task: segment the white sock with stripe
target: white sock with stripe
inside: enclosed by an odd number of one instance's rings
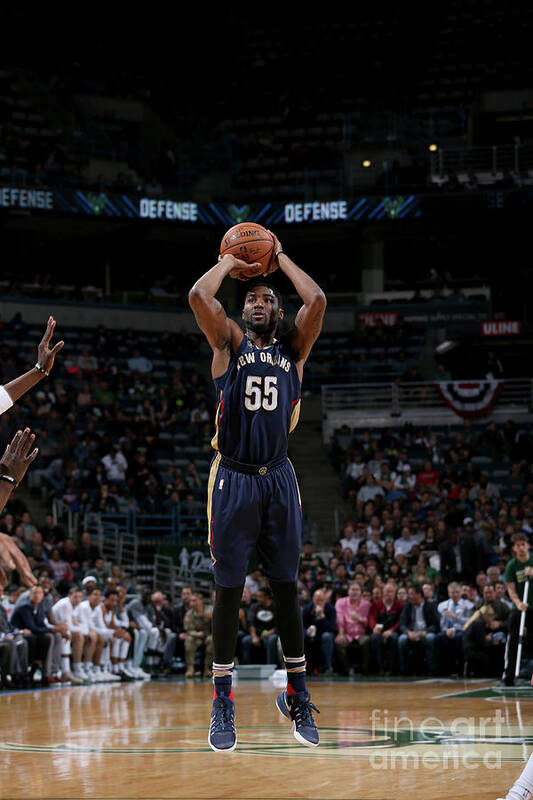
[[[533,753],[532,753],[523,771],[515,783],[506,796],[506,800],[529,800],[533,794]]]

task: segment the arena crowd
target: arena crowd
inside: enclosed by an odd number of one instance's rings
[[[210,617],[213,600],[184,586],[180,600],[174,603],[156,586],[141,584],[136,574],[125,574],[120,564],[107,563],[84,523],[89,511],[100,514],[138,510],[150,515],[177,505],[184,509],[205,503],[206,469],[211,453],[213,396],[197,366],[200,341],[186,332],[143,335],[129,331],[111,333],[102,327],[83,334],[85,346],[70,348],[42,390],[27,394],[0,422],[1,439],[7,441],[14,428],[30,425],[37,433],[41,456],[31,470],[50,513],[54,502],[75,515],[75,526],[51,513],[37,522],[16,495],[6,506],[0,526],[25,553],[40,584],[28,592],[18,585],[17,574],[3,596],[0,611],[0,667],[4,686],[26,686],[30,682],[134,680],[185,671],[187,678],[209,674],[211,653]],[[321,552],[304,541],[300,562],[299,585],[309,673],[314,674],[440,675],[501,673],[506,641],[516,636],[516,613],[507,590],[509,560],[529,547],[533,516],[532,437],[527,425],[465,422],[453,428],[441,426],[418,430],[408,426],[392,430],[352,430],[345,424],[333,433],[329,458],[339,475],[349,514]],[[269,584],[258,563],[247,577],[241,604],[237,656],[239,663],[282,663]],[[1,357],[2,383],[24,370],[28,327],[18,314],[5,327]]]

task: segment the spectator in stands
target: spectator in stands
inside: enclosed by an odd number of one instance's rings
[[[78,561],[81,566],[88,567],[93,566],[97,558],[101,557],[100,551],[92,542],[91,534],[87,531],[83,531],[80,537],[80,542],[76,552],[76,561]]]
[[[333,438],[330,454],[333,466],[337,472],[345,465],[348,454],[353,442],[353,438],[349,426],[343,423],[336,436]]]
[[[128,461],[120,449],[117,445],[112,445],[109,453],[104,456],[101,460],[106,472],[106,476],[109,483],[113,483],[120,487],[125,488],[126,484],[126,474],[128,467]]]
[[[335,606],[338,633],[335,639],[335,647],[341,670],[345,674],[354,674],[354,663],[360,660],[363,674],[368,674],[370,647],[370,637],[366,634],[370,608],[370,603],[362,597],[361,587],[357,581],[352,581],[348,588],[348,596],[337,599]]]
[[[31,516],[29,512],[25,511],[21,517],[21,524],[23,529],[24,541],[30,541],[33,535],[38,532],[37,528],[31,519]]]
[[[202,674],[201,670],[195,670],[195,655],[200,648],[204,648],[203,671],[204,677],[210,677],[213,653],[213,648],[211,632],[211,619],[206,613],[204,606],[204,597],[199,593],[193,595],[190,608],[187,612],[184,619],[184,629],[186,634],[185,645],[186,670],[185,677],[190,678]]]
[[[412,567],[413,581],[421,585],[427,583],[434,585],[436,583],[438,576],[438,571],[430,565],[428,557],[424,554],[420,554],[415,565]]]
[[[506,593],[507,591],[504,581],[495,581],[494,587],[495,595],[498,600],[507,605],[510,610],[513,606],[512,601],[508,598]]]
[[[416,477],[412,474],[410,464],[405,464],[404,468],[399,473],[398,471],[393,483],[393,490],[399,493],[403,499],[407,499],[409,497],[410,493],[414,491],[416,484]]]
[[[352,520],[348,520],[343,526],[340,544],[343,551],[347,548],[351,549],[353,555],[356,555],[360,543],[362,538],[358,535],[359,531],[364,531],[364,522],[358,527],[358,531],[356,534],[356,529]]]
[[[144,356],[142,356],[140,350],[136,348],[133,352],[133,356],[128,359],[128,367],[131,372],[135,373],[146,374],[151,372],[153,368],[152,362]]]
[[[369,555],[377,556],[380,559],[382,559],[384,551],[384,542],[381,537],[380,531],[377,529],[373,529],[370,534],[369,538],[367,540],[367,551]]]
[[[347,596],[349,585],[349,578],[346,564],[341,560],[336,566],[333,574],[332,591],[332,597],[331,601],[335,602],[337,598]],[[312,591],[313,585],[311,584],[308,588]]]
[[[45,594],[41,585],[34,585],[29,592],[29,596],[17,605],[11,615],[10,622],[12,627],[22,632],[27,638],[29,654],[29,661],[32,668],[32,677],[36,667],[36,660],[41,662],[42,681],[43,685],[55,683],[56,679],[52,675],[52,653],[54,640],[50,629],[46,624],[45,612],[42,603]]]
[[[245,586],[250,592],[252,598],[255,599],[258,591],[261,589],[266,587],[266,580],[261,569],[256,566],[247,576],[245,580]]]
[[[439,627],[439,619],[437,610],[434,604],[424,599],[422,589],[417,585],[411,585],[408,589],[406,602],[402,610],[400,621],[400,634],[398,642],[399,654],[400,674],[407,675],[409,656],[421,646],[426,660],[428,670],[431,675],[435,675],[437,667],[435,653],[435,640]]]
[[[374,599],[369,612],[369,628],[371,632],[370,646],[380,675],[390,675],[397,670],[398,642],[398,634],[402,605],[396,598],[396,587],[394,583],[389,582],[384,585],[382,599]]]
[[[248,626],[249,634],[243,637],[242,644],[243,664],[252,664],[252,652],[256,653],[254,658],[265,658],[267,664],[277,664],[277,641],[278,637],[276,627],[273,602],[270,590],[266,587],[258,589],[256,593],[256,602],[251,605],[248,618]]]
[[[45,549],[51,550],[54,545],[57,545],[64,541],[65,535],[62,527],[58,525],[54,522],[54,518],[52,514],[46,514],[45,516],[44,523],[40,527],[40,531],[42,536]]]
[[[173,616],[166,597],[161,591],[157,591],[152,594],[151,600],[155,614],[155,624],[159,631],[159,638],[156,648],[162,655],[160,665],[164,673],[168,675],[171,671],[177,634],[173,629]]]
[[[468,666],[468,673],[478,676],[493,677],[501,673],[504,654],[504,641],[501,633],[491,630],[491,624],[494,618],[494,611],[490,605],[484,605],[480,611],[480,616],[464,631],[464,658]]]
[[[299,568],[301,570],[306,570],[311,569],[314,575],[319,566],[325,566],[322,559],[318,554],[313,552],[313,546],[311,540],[305,540],[302,545],[302,550],[300,555]]]
[[[401,532],[401,536],[394,543],[394,552],[395,556],[401,555],[408,556],[416,544],[416,540],[411,535],[411,531],[410,527],[404,526]]]
[[[380,495],[382,499],[385,493],[383,488],[377,484],[375,477],[370,474],[366,480],[365,485],[360,488],[357,494],[357,510],[359,515],[363,508],[364,504],[370,500],[375,501]]]
[[[479,478],[475,481],[474,485],[470,488],[468,496],[470,501],[474,502],[479,499],[483,495],[489,501],[499,500],[500,496],[500,492],[497,485],[489,481],[487,473],[482,473]]]
[[[452,580],[467,581],[472,581],[476,570],[478,556],[473,535],[464,531],[458,532],[454,530],[449,532],[446,539],[442,542],[439,548],[441,579],[447,583]]]
[[[10,623],[6,609],[3,603],[4,588],[0,583],[0,675],[5,688],[29,688],[28,671],[29,667],[28,639]],[[10,676],[10,683],[7,683],[7,676]]]
[[[431,461],[427,460],[424,464],[424,468],[416,475],[416,482],[419,487],[428,487],[426,489],[435,491],[439,481],[439,473],[437,470],[433,469]]]
[[[57,497],[61,497],[64,492],[66,479],[65,472],[65,466],[64,459],[59,457],[53,459],[43,472],[42,477],[44,481],[53,491]]]
[[[440,621],[440,631],[436,637],[435,643],[438,669],[441,675],[446,675],[452,673],[460,674],[463,658],[463,628],[471,613],[472,608],[470,603],[461,597],[461,588],[458,582],[453,581],[448,584],[448,599],[438,604],[438,610]]]
[[[363,474],[365,467],[362,454],[360,451],[355,451],[352,455],[350,460],[346,467],[343,489],[346,496],[350,490],[358,488],[360,479]]]
[[[104,592],[106,584],[108,577],[108,572],[105,566],[105,562],[102,556],[100,554],[95,560],[91,568],[91,574],[94,578],[96,582],[96,587],[100,589],[100,591]]]
[[[98,361],[95,356],[91,355],[88,348],[83,348],[81,354],[77,360],[77,366],[84,372],[95,372],[98,368]]]
[[[0,601],[6,612],[8,618],[9,618],[16,604],[19,595],[24,592],[24,588],[19,586],[16,584],[12,584],[6,589],[6,593],[2,592],[0,596]]]
[[[71,565],[61,558],[61,553],[59,548],[53,548],[48,562],[48,566],[52,573],[53,579],[56,583],[61,580],[72,580],[74,576]]]
[[[334,638],[337,628],[335,607],[327,601],[324,592],[318,588],[313,594],[313,600],[304,606],[302,614],[305,637],[305,648],[308,670],[310,674],[317,668],[322,669],[325,675],[333,675]]]

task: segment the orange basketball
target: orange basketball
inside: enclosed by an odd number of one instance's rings
[[[265,272],[269,265],[273,254],[274,241],[270,233],[260,224],[249,222],[245,222],[236,225],[227,231],[223,236],[220,247],[220,253],[222,257],[228,253],[248,263],[260,262],[261,267],[254,270],[247,270],[239,273],[240,277],[252,278]],[[232,278],[237,276],[230,273]]]

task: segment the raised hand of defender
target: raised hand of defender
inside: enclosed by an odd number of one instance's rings
[[[30,565],[25,556],[9,535],[1,533],[0,536],[0,585],[4,588],[7,584],[7,575],[5,570],[10,571],[16,569],[23,583],[28,586],[35,585],[37,581],[31,570]]]
[[[56,322],[52,315],[48,320],[47,326],[42,339],[38,346],[38,362],[47,372],[51,370],[54,364],[55,356],[64,345],[64,341],[60,341],[50,349],[49,345],[55,328]]]
[[[279,266],[279,259],[278,261],[279,254],[283,252],[283,248],[278,238],[273,232],[269,230],[269,232],[273,238],[274,242],[274,246],[272,256],[269,265],[267,269],[263,274],[265,276],[275,271]]]
[[[30,429],[28,427],[23,431],[19,430],[8,445],[0,461],[0,472],[14,478],[17,484],[22,480],[29,466],[35,459],[38,453],[38,448],[34,448],[30,453],[30,448],[33,444],[35,440],[35,434],[31,433]]]

